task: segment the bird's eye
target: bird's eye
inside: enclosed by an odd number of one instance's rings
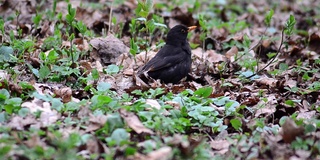
[[[182,30],[181,28],[181,32],[184,33],[187,31],[183,29]]]

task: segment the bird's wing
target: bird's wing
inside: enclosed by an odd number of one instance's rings
[[[172,47],[164,46],[157,54],[156,56],[147,63],[144,69],[146,71],[156,71],[161,69],[166,68],[181,62],[181,61],[185,60],[187,53],[185,50],[179,47],[172,49]]]

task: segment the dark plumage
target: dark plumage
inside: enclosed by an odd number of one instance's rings
[[[142,75],[142,73],[146,73],[154,79],[159,79],[165,83],[178,83],[182,78],[186,77],[189,72],[190,72],[192,60],[191,59],[191,49],[189,44],[187,40],[188,31],[190,31],[196,28],[196,26],[188,27],[182,25],[177,25],[170,30],[167,35],[167,39],[166,43],[163,48],[161,48],[157,54],[147,63],[138,71],[138,75]]]

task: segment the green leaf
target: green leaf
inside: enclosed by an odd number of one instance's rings
[[[286,99],[285,104],[292,106],[290,107],[294,107],[295,103],[299,103],[302,101],[300,100],[287,100]]]
[[[199,23],[202,29],[205,31],[207,30],[207,21],[205,19],[203,14],[199,14]]]
[[[39,74],[39,70],[34,68],[31,69],[33,74],[34,74],[38,79],[40,75]]]
[[[1,46],[0,49],[0,62],[6,62],[10,61],[10,60],[13,55],[12,56],[13,52],[13,48],[8,46]]]
[[[29,109],[27,108],[22,108],[18,111],[18,115],[22,117],[24,117],[28,115],[29,111]]]
[[[279,69],[282,71],[286,71],[288,68],[288,64],[284,63],[280,63],[279,65]]]
[[[140,11],[139,13],[139,17],[140,16],[145,18],[148,17],[149,13],[146,11]]]
[[[98,70],[95,68],[93,69],[92,69],[91,73],[94,80],[98,80],[100,75],[99,74]]]
[[[78,21],[76,27],[80,32],[80,33],[84,34],[87,30],[87,26],[81,21]]]
[[[246,35],[248,34],[245,34],[243,38],[244,38],[244,43],[243,43],[246,48],[250,48],[251,42],[250,38]]]
[[[40,94],[37,92],[33,92],[32,97],[34,97],[41,100],[48,102],[53,99],[52,98],[50,95],[46,94],[47,95]]]
[[[138,2],[138,4],[135,10],[135,14],[138,15],[139,15],[139,11],[140,13],[142,9],[142,7],[141,3]]]
[[[133,155],[137,152],[137,149],[132,147],[127,147],[125,150],[125,154],[126,156]]]
[[[118,113],[114,113],[116,114],[112,114],[108,115],[107,122],[106,120],[106,124],[108,131],[108,133],[110,133],[114,131],[115,129],[124,127],[124,124],[121,117]]]
[[[3,34],[5,32],[4,29],[4,20],[2,19],[0,19],[0,30]]]
[[[129,134],[126,130],[122,128],[117,128],[119,129],[114,130],[111,136],[111,137],[106,138],[107,143],[108,142],[112,142],[112,140],[118,145],[120,145],[122,142],[130,140],[129,139]]]
[[[275,55],[276,57],[276,53],[272,52],[270,53],[267,54],[267,55],[269,59],[274,57]]]
[[[286,21],[285,26],[284,33],[287,35],[291,35],[293,31],[294,27],[294,26],[296,23],[295,17],[292,15],[290,15],[289,19]]]
[[[245,77],[249,77],[253,75],[254,73],[252,71],[248,70],[248,71],[241,72],[239,76],[242,77],[240,76]],[[249,79],[253,80],[259,78],[259,76],[257,75],[254,76]]]
[[[212,112],[216,110],[212,107],[206,107],[204,106],[199,109],[203,112]]]
[[[1,101],[1,100],[5,100],[9,98],[10,97],[10,93],[5,89],[1,89],[0,92],[0,103]]]
[[[265,16],[265,22],[267,26],[269,26],[271,22],[272,16],[273,18],[274,11],[271,9]]]
[[[8,113],[4,112],[0,112],[0,123],[7,122],[5,121],[9,120],[10,117],[9,117]]]
[[[94,137],[90,134],[83,134],[85,135],[81,135],[81,140],[83,143],[87,143],[88,141],[89,140],[93,138]]]
[[[13,107],[17,107],[21,105],[22,101],[22,99],[17,97],[15,97],[13,98],[7,99],[5,102],[5,104],[15,106]]]
[[[71,101],[65,104],[65,110],[68,111],[76,111],[80,109],[80,104],[76,102]]]
[[[305,132],[308,133],[315,132],[317,128],[312,124],[307,124],[305,127]]]
[[[213,98],[213,101],[215,105],[220,106],[224,106],[230,99],[231,98],[227,97],[222,96],[224,97]]]
[[[59,57],[59,54],[55,51],[57,50],[53,50],[51,51],[50,51],[47,57],[48,62],[51,63],[55,63],[56,61]]]
[[[34,24],[37,26],[39,25],[42,18],[42,14],[37,14],[32,18],[34,19],[32,19]]]
[[[114,4],[117,5],[123,4],[125,1],[126,0],[114,0]]]
[[[235,128],[237,130],[241,129],[240,126],[241,128],[242,124],[240,120],[238,119],[231,119],[230,122],[233,128]]]
[[[199,96],[205,98],[209,97],[211,94],[213,90],[213,88],[211,87],[202,87],[204,88],[200,88],[194,92],[194,95]]]
[[[112,101],[112,98],[108,96],[102,95],[96,95],[91,98],[91,103],[92,101],[91,106],[93,106],[95,108],[99,108],[103,106],[105,106]]]
[[[0,148],[0,157],[7,157],[8,153],[11,151],[12,147],[9,145],[5,145],[1,147]]]
[[[13,105],[6,105],[2,108],[6,111],[5,112],[11,115],[13,112],[15,108]]]
[[[46,66],[42,66],[39,70],[39,77],[40,79],[44,79],[48,77],[50,73],[50,69]]]
[[[51,101],[52,106],[50,107],[58,111],[61,111],[62,110],[64,106],[62,102],[61,103],[61,99],[57,98],[53,98]]]
[[[200,44],[190,43],[190,47],[193,49],[197,48],[199,45]]]
[[[146,0],[145,4],[146,8],[146,11],[149,12],[152,10],[153,4],[153,0]]]
[[[135,54],[138,53],[138,46],[135,42],[133,38],[131,38],[130,41],[130,52],[133,56],[137,55]]]
[[[72,6],[69,2],[68,7],[68,14],[74,18],[76,14],[76,9],[72,8]]]
[[[97,86],[97,90],[100,91],[104,92],[109,90],[111,88],[111,84],[110,84],[106,82],[99,82]]]
[[[107,74],[111,74],[110,75],[118,73],[120,70],[119,66],[112,64],[108,66],[106,70]]]

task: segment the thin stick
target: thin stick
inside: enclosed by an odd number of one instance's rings
[[[283,45],[284,33],[284,28],[281,33],[281,42],[276,54],[269,62],[267,65],[266,65],[261,69],[252,75],[246,78],[249,79],[258,74],[264,70],[266,68],[272,63],[273,63],[276,57],[278,57],[279,54],[282,46]]]
[[[113,3],[114,1],[111,2],[109,17],[109,23],[108,21],[109,25],[107,34],[109,34],[111,29],[112,15],[113,7]]]

